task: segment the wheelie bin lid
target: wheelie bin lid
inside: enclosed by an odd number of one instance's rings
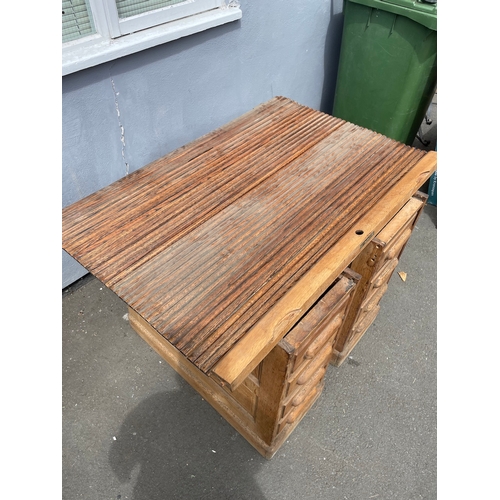
[[[437,31],[437,1],[429,0],[348,0],[348,1],[377,9],[384,10],[391,13],[407,17],[414,21],[423,25],[427,28],[432,30]]]

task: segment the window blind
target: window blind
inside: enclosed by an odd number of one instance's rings
[[[86,0],[62,0],[62,43],[73,40],[95,33],[95,29],[92,17]]]
[[[119,18],[126,18],[165,7],[186,1],[187,0],[116,0],[116,4]]]

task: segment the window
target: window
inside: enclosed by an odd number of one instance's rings
[[[62,39],[63,43],[77,39],[95,33],[95,28],[88,4],[87,4],[86,0],[62,0]]]
[[[67,74],[200,31],[241,18],[241,11],[236,0],[62,0],[63,75]]]

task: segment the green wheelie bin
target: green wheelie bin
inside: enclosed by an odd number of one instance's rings
[[[405,144],[412,144],[436,90],[437,84],[437,0],[344,0],[344,22],[338,72],[333,109],[333,115],[380,133]]]

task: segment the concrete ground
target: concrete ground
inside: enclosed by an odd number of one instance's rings
[[[256,451],[158,355],[128,326],[126,304],[89,274],[62,292],[62,366],[63,388],[62,451],[62,500],[171,500],[212,499],[216,500],[363,499],[427,500],[437,498],[437,426],[436,279],[437,208],[427,204],[406,247],[381,303],[381,311],[364,337],[341,367],[328,367],[324,392],[272,460],[266,460]],[[432,125],[424,125],[423,135],[432,141],[426,148],[417,140],[414,146],[426,149],[435,148],[437,97],[431,108]],[[398,270],[408,274],[405,282],[399,277]]]

